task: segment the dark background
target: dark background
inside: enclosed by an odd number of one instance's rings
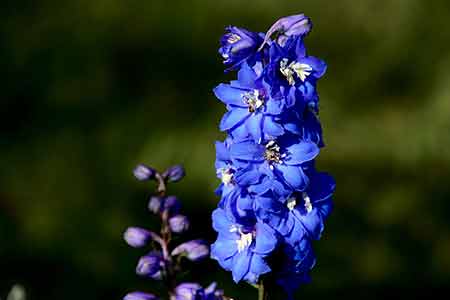
[[[333,174],[337,182],[334,211],[328,223],[323,239],[315,244],[318,262],[312,273],[313,282],[299,291],[298,298],[318,298],[378,299],[399,294],[410,298],[448,288],[450,281],[450,28],[450,6],[447,0],[395,0],[287,1],[251,0],[137,1],[133,0],[27,1],[7,1],[0,8],[0,110],[0,297],[4,297],[15,282],[24,285],[31,299],[120,299],[127,291],[141,288],[157,293],[161,286],[134,276],[135,264],[142,251],[129,248],[122,240],[122,232],[128,225],[156,226],[155,220],[146,210],[147,198],[153,186],[135,181],[131,171],[138,162],[145,162],[161,169],[176,163],[184,163],[188,174],[185,180],[172,186],[170,192],[181,196],[186,213],[193,219],[193,236],[215,239],[210,227],[210,214],[218,201],[215,195],[214,141],[223,137],[216,127],[225,109],[214,97],[211,90],[217,83],[233,78],[234,74],[224,74],[221,60],[216,51],[224,26],[232,24],[263,32],[279,17],[304,12],[313,19],[314,29],[306,42],[310,54],[326,59],[329,67],[326,76],[320,81],[321,117],[327,146],[318,158],[318,167]],[[195,266],[194,278],[205,284],[214,278],[237,300],[256,299],[256,292],[245,284],[233,285],[230,276],[213,261]]]

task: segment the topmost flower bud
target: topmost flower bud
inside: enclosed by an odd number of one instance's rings
[[[141,292],[133,292],[128,294],[122,299],[125,300],[155,300],[159,298],[155,296],[155,295],[147,293]]]
[[[294,16],[283,17],[273,24],[266,34],[264,41],[261,47],[268,42],[270,38],[274,35],[276,40],[279,45],[284,46],[288,38],[292,36],[303,36],[309,33],[312,27],[311,20],[303,14],[293,15]]]
[[[176,182],[182,179],[185,175],[185,171],[182,165],[176,165],[167,169],[162,175],[162,176],[170,182]]]
[[[140,181],[146,181],[154,178],[156,171],[152,168],[148,166],[143,164],[138,164],[140,165],[137,165],[133,172],[135,177]]]
[[[220,41],[221,45],[219,52],[224,59],[224,64],[231,67],[230,70],[238,66],[245,60],[253,55],[256,51],[259,46],[262,42],[262,37],[255,33],[242,28],[240,28],[233,26],[228,26],[226,29],[227,31],[222,37]]]

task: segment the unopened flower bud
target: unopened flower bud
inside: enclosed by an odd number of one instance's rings
[[[176,287],[174,293],[175,291],[174,297],[171,298],[171,300],[185,300],[200,299],[204,299],[204,292],[202,286],[196,283],[182,283]]]
[[[171,231],[176,233],[180,233],[186,231],[189,227],[189,221],[187,217],[182,215],[177,215],[169,219],[169,223]]]
[[[151,179],[154,178],[156,171],[152,168],[143,164],[140,164],[136,166],[133,172],[135,177],[140,181],[146,181]]]
[[[161,211],[162,201],[162,197],[152,196],[149,201],[148,206],[149,211],[156,214],[160,212]]]
[[[163,264],[163,259],[160,253],[155,251],[150,253],[145,256],[141,257],[136,268],[136,273],[139,275],[149,277],[156,279],[160,279],[161,275],[161,271]]]
[[[152,294],[141,292],[133,292],[128,294],[122,299],[125,300],[154,300],[158,299],[158,297]]]
[[[137,248],[145,246],[151,238],[151,232],[145,229],[144,229],[137,227],[130,227],[125,231],[124,236],[124,238],[128,245],[132,247]]]
[[[283,47],[287,40],[290,36],[300,35],[298,36],[303,36],[309,33],[312,27],[310,19],[303,14],[299,14],[281,18],[275,22],[267,32],[264,40],[263,45],[267,43],[271,37],[275,35],[278,43]]]
[[[163,209],[169,211],[171,215],[177,214],[181,207],[181,204],[177,198],[178,197],[173,196],[169,196],[164,199]]]
[[[198,261],[203,259],[209,256],[209,247],[204,240],[192,240],[192,241],[186,242],[182,244],[181,244],[174,249],[171,254],[174,256],[179,255],[181,254],[186,256],[189,260],[194,261]]]
[[[168,180],[170,182],[176,182],[182,179],[185,175],[185,171],[183,166],[179,165],[176,165],[169,168],[164,172],[162,176]]]

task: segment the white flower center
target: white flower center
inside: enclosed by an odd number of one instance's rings
[[[280,152],[280,148],[277,143],[273,140],[271,140],[265,145],[266,149],[264,153],[264,157],[269,163],[273,162],[278,163],[282,163],[281,157],[282,158],[283,156]]]
[[[287,58],[283,58],[280,63],[280,72],[285,76],[287,80],[290,85],[294,85],[295,83],[294,74],[296,74],[300,79],[303,83],[306,79],[308,75],[309,76],[313,70],[311,66],[307,64],[297,62],[293,61],[289,64],[288,65],[289,60]]]
[[[237,245],[238,252],[241,252],[251,245],[251,244],[253,240],[253,235],[251,232],[246,234],[242,233],[241,232],[240,239],[236,241]]]
[[[310,213],[312,211],[313,207],[310,199],[308,195],[304,192],[302,194],[305,204],[304,205],[307,212],[308,213]]]
[[[223,184],[228,185],[233,182],[233,173],[232,173],[230,168],[224,168],[220,170],[221,181],[222,179]]]
[[[230,232],[238,232],[240,236],[241,237],[237,240],[236,241],[237,245],[237,249],[239,253],[241,252],[250,246],[253,240],[254,234],[254,232],[244,233],[242,232],[240,227],[236,225],[232,225],[230,229]]]
[[[241,41],[241,37],[238,35],[233,33],[233,34],[230,35],[227,40],[230,44],[233,44],[239,41],[240,39]]]
[[[295,208],[296,204],[297,204],[296,199],[295,197],[291,197],[293,198],[289,198],[287,201],[287,206],[290,211],[291,211]]]
[[[264,105],[264,100],[259,96],[261,96],[258,90],[257,91],[256,89],[251,92],[248,92],[242,95],[242,96],[244,103],[248,105],[248,108],[249,112],[254,112]]]

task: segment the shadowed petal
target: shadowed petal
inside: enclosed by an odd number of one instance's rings
[[[300,166],[291,166],[283,164],[279,164],[276,168],[281,172],[282,176],[288,185],[289,184],[293,189],[298,190],[304,190],[306,187],[309,181],[305,174]]]

